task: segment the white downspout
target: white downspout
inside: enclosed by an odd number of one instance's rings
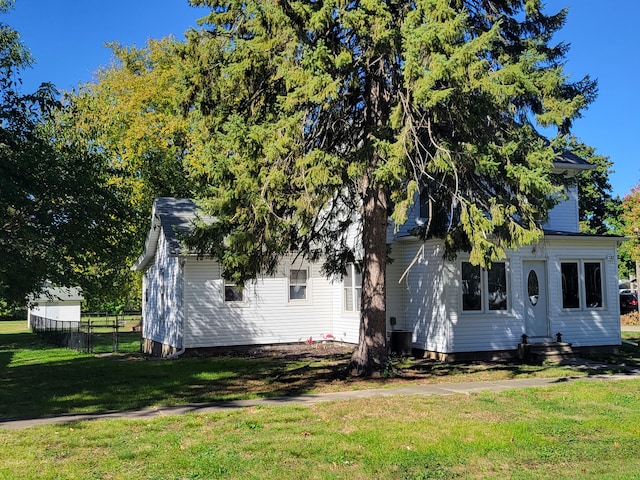
[[[177,358],[185,352],[186,348],[183,346],[181,349],[176,351],[171,354],[166,356],[165,358],[168,360],[175,359]]]

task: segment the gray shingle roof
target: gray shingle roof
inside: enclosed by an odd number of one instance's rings
[[[133,270],[144,270],[153,259],[156,252],[159,235],[161,230],[167,240],[169,255],[177,255],[188,253],[180,241],[180,234],[189,232],[196,220],[200,219],[206,223],[216,221],[213,217],[204,215],[196,203],[192,199],[168,197],[159,197],[154,200],[152,212],[151,228],[147,236],[144,252],[132,267]]]
[[[563,166],[572,166],[579,169],[592,169],[593,165],[584,159],[573,153],[569,151],[564,151],[557,156],[555,162],[556,166],[560,167]]]
[[[154,208],[155,214],[159,219],[162,230],[168,243],[169,252],[172,254],[179,254],[184,250],[179,239],[179,233],[186,233],[190,231],[193,223],[197,217],[198,207],[191,199],[167,197],[157,197],[154,202]]]

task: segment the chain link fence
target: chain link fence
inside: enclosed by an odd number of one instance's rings
[[[34,333],[45,338],[47,342],[59,346],[74,349],[86,353],[135,353],[141,351],[141,335],[139,326],[141,321],[134,313],[129,312],[125,314],[94,313],[84,314],[81,321],[62,321],[36,316],[31,316],[31,328]],[[125,328],[128,323],[134,325],[129,329]]]

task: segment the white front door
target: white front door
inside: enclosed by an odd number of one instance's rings
[[[524,285],[525,329],[526,335],[535,341],[535,338],[549,337],[549,328],[547,298],[547,288],[546,265],[545,261],[523,261]]]

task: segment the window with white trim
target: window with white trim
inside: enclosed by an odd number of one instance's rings
[[[466,312],[489,312],[494,311],[507,310],[508,304],[507,268],[505,262],[493,262],[491,269],[486,269],[473,265],[469,262],[462,261],[461,264],[462,310]]]
[[[583,260],[579,261],[561,261],[562,291],[563,309],[577,309],[584,308],[588,309],[599,308],[603,306],[603,294],[602,261],[588,261]]]
[[[347,265],[346,273],[343,278],[343,296],[344,310],[348,312],[356,312],[360,311],[361,302],[362,280],[362,275],[357,266],[353,264]]]
[[[307,300],[308,274],[307,269],[291,269],[289,272],[289,300]]]
[[[235,283],[224,281],[224,303],[243,302],[244,300],[244,286],[235,284]]]

